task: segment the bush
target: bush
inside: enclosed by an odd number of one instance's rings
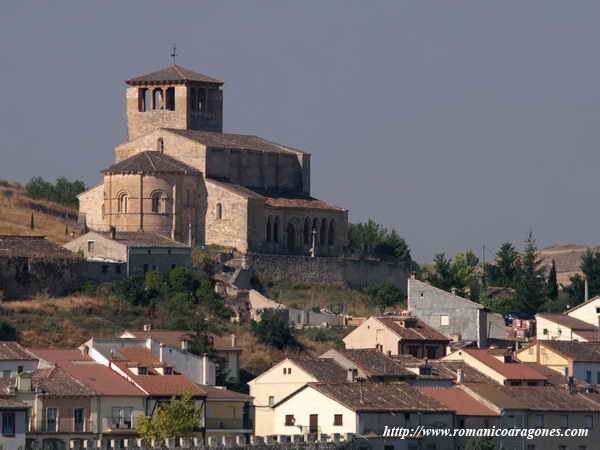
[[[35,199],[42,199],[51,201],[73,207],[78,205],[77,195],[85,191],[85,185],[82,181],[78,180],[71,182],[64,177],[59,177],[54,185],[40,177],[33,177],[25,187],[25,194],[29,197]]]
[[[261,342],[274,347],[280,350],[287,349],[301,349],[302,346],[296,337],[295,332],[290,326],[279,311],[271,309],[264,310],[260,317],[260,322],[252,322],[252,332]]]
[[[8,323],[4,321],[0,321],[0,340],[3,341],[15,341],[17,336],[17,331],[13,326]]]
[[[88,280],[82,284],[80,288],[80,292],[85,295],[92,296],[96,296],[98,287],[96,283],[94,281]]]

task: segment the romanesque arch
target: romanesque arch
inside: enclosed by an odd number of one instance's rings
[[[162,88],[156,88],[153,90],[152,97],[153,109],[158,110],[163,109],[163,92]]]
[[[117,205],[117,209],[118,213],[127,213],[128,211],[128,194],[123,192],[118,195],[117,200],[118,200]]]
[[[270,215],[267,219],[266,228],[266,241],[269,242],[272,240],[272,218]]]
[[[160,191],[156,191],[151,194],[151,209],[153,213],[159,213],[164,212],[163,207],[163,193]]]

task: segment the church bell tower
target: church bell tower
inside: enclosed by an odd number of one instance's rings
[[[171,128],[189,130],[217,132],[222,133],[223,129],[223,81],[218,80],[182,67],[178,65],[173,65],[164,69],[142,75],[126,80],[128,87],[126,93],[128,132],[128,142],[162,128]]]

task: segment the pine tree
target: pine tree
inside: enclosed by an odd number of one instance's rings
[[[553,259],[551,269],[548,276],[547,289],[547,293],[548,297],[552,300],[558,300],[559,291],[555,261]]]
[[[585,276],[588,281],[589,295],[591,298],[600,294],[600,251],[596,250],[588,249],[582,257],[582,261],[580,267]]]
[[[530,232],[527,240],[523,258],[516,285],[517,297],[521,304],[524,311],[533,314],[539,311],[541,306],[544,304],[547,298],[546,291],[546,284],[544,276],[544,269],[537,255],[538,250],[532,232]]]
[[[508,287],[514,287],[520,264],[520,257],[518,253],[511,242],[504,242],[501,246],[496,255],[495,264],[491,264],[486,267],[486,272],[488,276],[490,285]]]

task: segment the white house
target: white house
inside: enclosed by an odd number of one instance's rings
[[[536,316],[536,336],[538,340],[548,340],[571,341],[590,342],[600,340],[600,333],[598,327],[593,325],[578,318],[565,314],[554,314],[538,313]]]
[[[8,398],[0,398],[0,419],[2,425],[0,439],[0,444],[3,450],[20,450],[25,448],[29,406],[24,403]]]

